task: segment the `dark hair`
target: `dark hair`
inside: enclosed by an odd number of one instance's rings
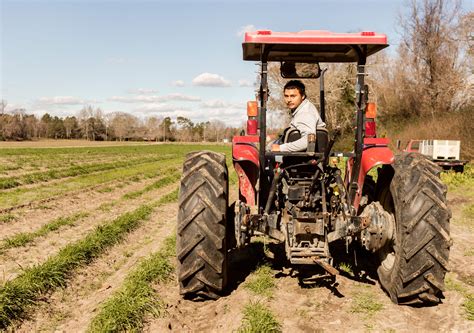
[[[289,89],[297,89],[301,95],[301,96],[305,97],[305,85],[299,80],[291,80],[287,82],[284,87],[284,90]]]

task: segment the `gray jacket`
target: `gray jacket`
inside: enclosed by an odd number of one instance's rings
[[[288,151],[292,152],[301,151],[305,151],[307,147],[307,138],[308,134],[316,134],[316,128],[326,127],[326,124],[322,120],[317,109],[309,100],[305,99],[292,114],[290,125],[300,131],[301,135],[301,138],[293,142],[287,143],[280,145],[280,151]]]

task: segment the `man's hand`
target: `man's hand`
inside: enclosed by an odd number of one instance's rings
[[[280,150],[280,145],[276,144],[273,144],[271,150],[274,152],[279,152]]]

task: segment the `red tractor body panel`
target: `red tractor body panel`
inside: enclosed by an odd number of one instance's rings
[[[364,148],[361,161],[361,169],[358,180],[358,190],[354,202],[354,207],[358,209],[362,194],[362,190],[366,176],[370,169],[378,165],[393,164],[394,160],[394,154],[388,147],[389,139],[385,138],[364,138]],[[354,159],[350,158],[347,163],[345,183],[348,184],[348,177],[351,173]]]
[[[234,136],[233,140],[232,153],[234,167],[238,176],[239,182],[239,199],[247,204],[247,205],[252,206],[256,204],[256,189],[255,189],[259,173],[259,151],[255,144],[258,143],[259,137],[257,136]]]
[[[303,61],[308,60],[313,63],[316,60],[322,62],[357,62],[358,56],[355,50],[351,46],[363,45],[367,50],[367,56],[371,55],[388,46],[386,35],[369,31],[357,33],[337,33],[326,31],[314,30],[295,32],[275,32],[268,30],[259,30],[261,31],[246,32],[243,45],[243,56],[244,60],[251,60],[258,61],[261,57],[263,45],[272,45],[272,50],[268,57],[268,61]],[[301,47],[295,47],[295,44],[301,45]]]

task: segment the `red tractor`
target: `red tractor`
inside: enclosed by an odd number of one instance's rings
[[[225,289],[228,278],[228,258],[230,251],[246,246],[254,234],[263,233],[283,245],[288,264],[295,270],[320,272],[325,276],[335,277],[339,272],[334,265],[334,254],[337,249],[348,249],[356,246],[363,249],[363,255],[376,265],[379,281],[394,303],[414,305],[437,304],[442,297],[450,247],[452,243],[449,233],[450,212],[446,203],[446,187],[439,179],[440,168],[418,153],[403,153],[395,156],[388,147],[389,139],[376,137],[374,104],[368,102],[368,87],[364,84],[366,58],[388,46],[386,35],[371,32],[351,33],[333,33],[325,31],[304,31],[296,33],[285,33],[266,30],[246,33],[243,45],[243,59],[260,62],[260,86],[256,102],[248,102],[247,135],[233,137],[232,158],[239,182],[239,197],[233,212],[229,208],[228,190],[228,172],[224,155],[209,151],[189,153],[184,163],[180,191],[177,236],[178,276],[181,294],[190,299],[219,297]],[[308,144],[307,152],[266,152],[266,117],[268,95],[267,71],[269,62],[279,62],[283,78],[319,78],[324,87],[319,63],[357,63],[355,91],[355,131],[353,152],[335,153],[332,148],[338,134],[319,129]],[[343,156],[347,158],[345,173],[329,162],[332,156]],[[324,121],[324,89],[321,89],[320,114]],[[378,173],[375,181],[368,173],[375,166]],[[314,72],[307,72],[313,66]]]

